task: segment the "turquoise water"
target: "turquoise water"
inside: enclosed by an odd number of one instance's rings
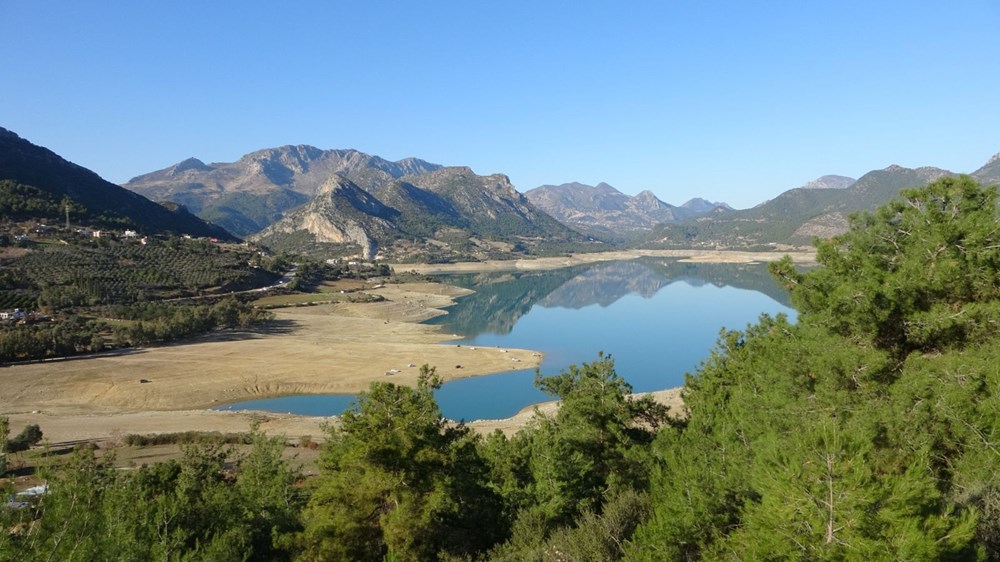
[[[617,372],[638,392],[659,390],[683,385],[685,373],[693,372],[714,346],[721,328],[743,329],[763,313],[796,315],[787,302],[787,296],[772,284],[763,266],[705,265],[631,261],[544,272],[454,276],[443,280],[476,289],[478,293],[460,299],[447,315],[434,320],[445,332],[463,335],[462,345],[491,346],[534,349],[545,353],[541,374],[556,374],[569,365],[596,360],[599,350],[614,357]],[[468,420],[510,417],[525,406],[552,398],[533,387],[534,370],[456,380],[446,384],[435,394],[445,417]],[[254,409],[310,415],[337,415],[349,406],[354,397],[342,395],[294,396],[239,403],[223,408]]]

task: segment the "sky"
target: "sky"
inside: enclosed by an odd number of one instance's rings
[[[269,2],[0,0],[0,125],[118,184],[193,156],[207,162],[231,162],[254,150],[290,144],[356,149],[392,160],[413,156],[439,164],[469,166],[478,174],[505,173],[522,192],[543,184],[606,182],[631,195],[647,189],[672,205],[699,196],[745,209],[827,173],[855,177],[890,165],[942,167],[957,172],[973,172],[1000,148],[1000,1],[688,1],[626,2],[483,0]]]

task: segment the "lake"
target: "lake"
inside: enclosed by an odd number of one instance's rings
[[[607,262],[541,272],[507,272],[442,276],[441,281],[476,290],[474,294],[461,298],[444,315],[429,321],[463,338],[455,344],[534,349],[546,354],[540,369],[543,374],[557,374],[571,364],[594,361],[599,351],[614,357],[616,370],[638,393],[682,386],[685,373],[693,372],[712,350],[722,328],[742,329],[765,313],[795,315],[786,292],[771,280],[764,264],[698,264],[659,259],[645,259],[620,262]],[[435,395],[445,417],[468,420],[509,417],[527,405],[553,399],[535,388],[533,369],[448,381]],[[256,400],[229,405],[219,409],[249,409],[326,416],[342,413],[353,401],[352,395],[315,395]]]

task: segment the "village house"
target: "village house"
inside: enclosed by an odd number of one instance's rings
[[[13,311],[0,311],[0,320],[22,320],[26,318],[26,312],[20,309],[16,309]]]

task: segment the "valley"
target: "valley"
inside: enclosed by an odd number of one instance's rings
[[[537,367],[544,358],[530,349],[457,346],[448,342],[457,337],[423,321],[439,316],[469,290],[438,283],[418,281],[389,285],[375,280],[367,283],[343,282],[335,286],[379,297],[371,302],[344,302],[270,309],[275,318],[259,328],[218,332],[167,345],[147,346],[90,356],[6,366],[0,372],[0,409],[15,425],[40,424],[53,442],[111,439],[133,433],[165,433],[195,431],[244,432],[252,419],[263,420],[262,430],[292,438],[321,435],[320,427],[331,418],[208,410],[232,402],[297,394],[353,394],[367,389],[371,383],[385,381],[413,385],[420,365],[436,366],[445,381]],[[574,255],[560,259],[454,264],[448,272],[499,271],[510,268],[534,271],[645,257],[659,257],[699,263],[746,263],[774,259],[777,255],[696,251],[648,251]],[[473,427],[515,429],[531,419],[528,414],[509,421],[496,420],[477,422]],[[397,264],[399,271],[442,272],[441,266]],[[677,389],[662,394],[663,400],[677,402]],[[263,297],[259,302],[282,302],[289,297]],[[812,263],[810,253],[795,256],[803,264]],[[322,302],[329,299],[316,293],[312,300]]]

